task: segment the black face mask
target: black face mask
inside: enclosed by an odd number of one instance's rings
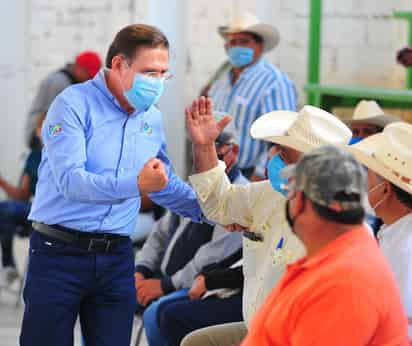
[[[295,233],[294,230],[294,219],[290,216],[289,209],[290,200],[287,200],[286,204],[285,205],[285,217],[293,233]]]

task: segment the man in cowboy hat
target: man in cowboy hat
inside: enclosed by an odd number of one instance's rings
[[[248,323],[267,296],[284,272],[286,265],[303,256],[305,252],[302,244],[291,231],[284,216],[285,196],[273,189],[270,181],[257,182],[241,186],[230,185],[224,173],[224,164],[218,161],[214,140],[232,118],[226,116],[218,123],[213,116],[211,99],[201,98],[193,102],[191,108],[186,110],[187,127],[193,144],[194,162],[196,174],[189,178],[198,195],[199,202],[207,218],[224,225],[238,224],[249,229],[244,235],[243,241],[244,253],[244,275],[243,316]],[[348,143],[352,135],[350,130],[338,119],[331,114],[313,106],[304,106],[300,112],[276,111],[263,115],[255,121],[250,131],[254,138],[279,144],[279,149],[286,164],[297,163],[301,153],[325,144],[343,145]],[[217,331],[219,338],[231,342],[241,342],[247,331],[244,324],[233,324]],[[208,345],[210,335],[194,335],[187,338],[184,346],[199,344]],[[189,338],[193,337],[193,343]]]
[[[261,142],[249,136],[250,126],[259,116],[274,110],[285,110],[296,111],[297,97],[294,84],[286,74],[263,58],[263,54],[275,48],[279,42],[279,33],[277,29],[267,24],[260,23],[257,17],[249,13],[245,13],[233,18],[229,25],[217,28],[219,33],[225,41],[225,48],[231,67],[218,80],[213,83],[208,93],[214,102],[215,110],[234,115],[234,124],[239,132],[240,142],[239,165],[244,175],[249,179],[252,175],[255,178],[264,176],[264,171],[267,154],[266,146]]]
[[[285,210],[286,217],[293,231],[305,245],[308,254],[300,260],[290,265],[282,279],[266,300],[252,322],[247,337],[241,346],[310,345],[346,345],[354,346],[391,345],[408,346],[407,321],[394,278],[377,244],[369,234],[363,222],[366,196],[366,175],[364,170],[351,154],[339,148],[331,146],[323,146],[304,155],[296,165],[287,167],[284,172],[289,179],[287,184],[288,200]]]
[[[352,141],[357,142],[367,137],[377,133],[382,132],[383,128],[387,125],[391,123],[396,121],[400,121],[400,119],[394,116],[385,113],[381,108],[376,101],[361,100],[357,105],[354,111],[353,117],[348,122],[353,134],[354,140]]]
[[[378,233],[379,243],[394,273],[401,291],[402,300],[409,319],[409,336],[412,340],[412,264],[411,260],[412,238],[412,143],[412,125],[398,121],[387,126],[382,133],[370,137],[348,148],[360,162],[368,168],[368,180],[369,188],[368,195],[370,204],[374,209],[378,217],[382,218],[385,226]]]
[[[382,132],[384,127],[389,124],[396,121],[400,121],[400,119],[394,116],[385,113],[376,101],[361,100],[355,108],[352,119],[347,122],[352,131],[353,137],[350,144],[354,144],[374,134]],[[371,207],[367,204],[367,211],[366,218],[374,233],[376,234],[382,224],[382,221],[376,217]]]

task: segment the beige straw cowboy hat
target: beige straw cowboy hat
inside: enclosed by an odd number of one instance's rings
[[[347,148],[361,163],[376,173],[405,191],[412,194],[412,125],[404,122],[395,122],[385,127],[383,132],[378,134],[373,135],[354,145]]]
[[[253,138],[267,141],[283,145],[292,148],[301,152],[307,152],[322,145],[345,145],[350,141],[352,134],[349,128],[335,116],[317,107],[306,105],[299,112],[283,111],[274,111],[263,115],[254,122],[251,128],[251,134]]]
[[[354,111],[353,118],[348,120],[347,123],[351,125],[358,123],[365,123],[377,126],[383,128],[387,125],[393,122],[400,121],[400,119],[392,115],[386,114],[381,108],[375,101],[371,101],[361,100],[357,105]]]
[[[259,36],[263,39],[264,48],[262,49],[266,52],[271,50],[277,46],[280,40],[280,35],[277,29],[270,25],[261,23],[257,17],[253,14],[247,12],[245,13],[234,16],[228,25],[218,27],[218,33],[225,39],[227,34],[243,32],[248,32],[253,33]]]

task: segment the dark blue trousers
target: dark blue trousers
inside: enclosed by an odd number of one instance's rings
[[[15,261],[13,255],[13,238],[16,232],[17,226],[23,226],[27,224],[27,217],[29,213],[31,204],[29,202],[25,202],[12,200],[8,200],[0,202],[0,239],[2,250],[2,261],[3,267],[11,266],[15,268]]]
[[[20,341],[21,346],[73,346],[73,331],[76,318],[80,316],[81,329],[87,346],[129,346],[136,303],[136,294],[134,282],[134,256],[131,242],[119,245],[115,252],[101,254],[91,253],[69,244],[43,235],[35,231],[31,235],[30,245],[29,266],[23,295],[25,304]]]
[[[204,300],[182,300],[172,301],[167,304],[163,304],[158,311],[160,322],[160,332],[167,341],[168,346],[179,346],[183,338],[189,333],[198,329],[220,324],[235,322],[239,322],[243,320],[242,311],[242,294],[239,293],[229,298],[221,299],[214,297],[210,297]]]

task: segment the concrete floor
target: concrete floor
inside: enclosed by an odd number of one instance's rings
[[[0,290],[0,346],[14,346],[18,345],[23,308],[23,303],[16,309],[16,302],[19,282],[15,282],[9,290]],[[18,269],[22,274],[27,255],[28,241],[17,238],[15,242],[15,251]],[[137,331],[140,324],[140,320],[135,319],[132,338],[132,345],[134,346]],[[77,323],[74,334],[75,336],[75,345],[81,345],[80,340],[80,329]],[[143,339],[140,346],[147,346],[146,340]]]

